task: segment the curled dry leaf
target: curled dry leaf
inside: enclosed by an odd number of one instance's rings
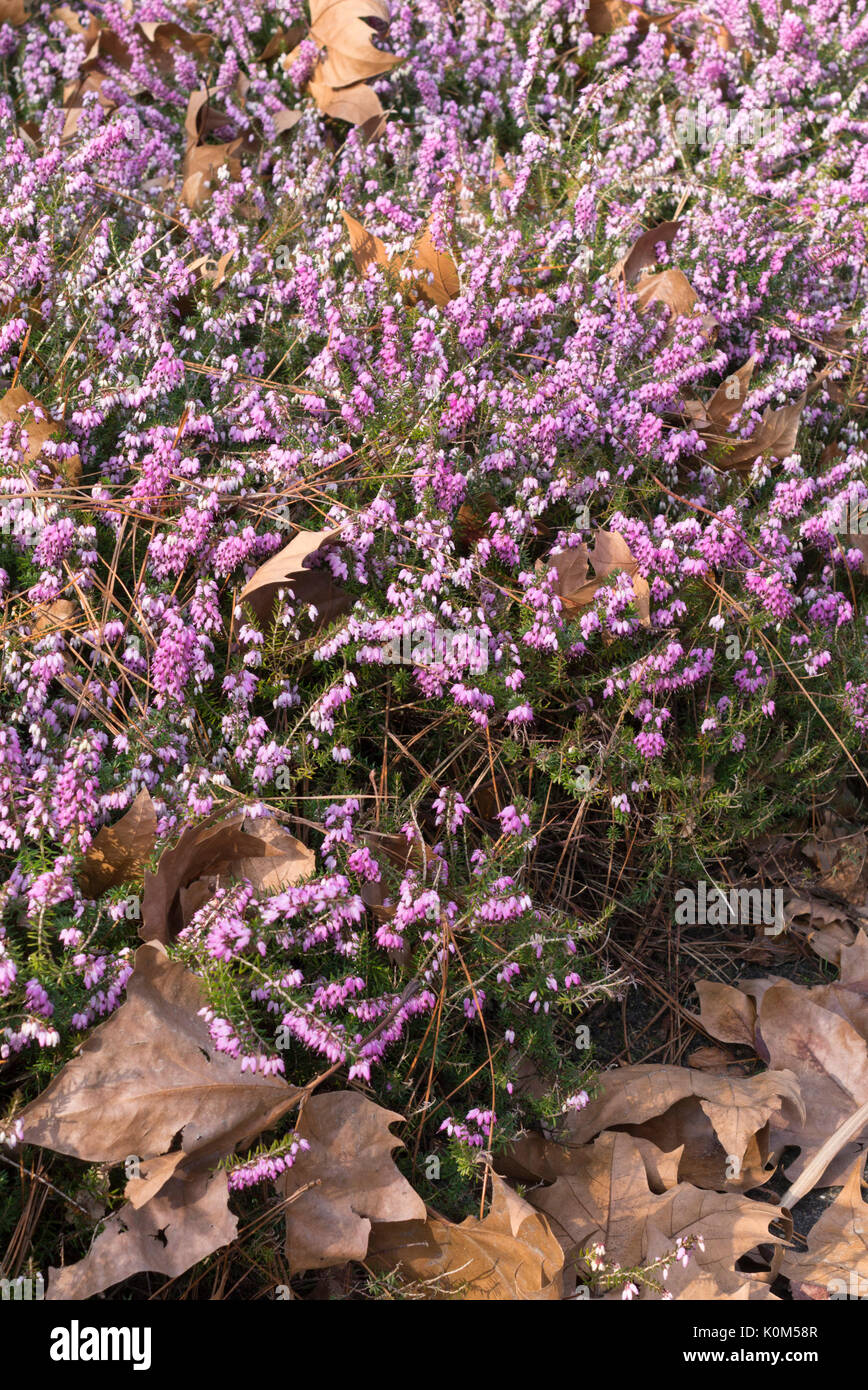
[[[234,252],[229,251],[216,260],[208,256],[199,257],[190,263],[188,268],[192,271],[198,271],[201,278],[210,282],[215,290],[219,288],[224,281],[228,266],[233,257]]]
[[[807,1238],[807,1249],[803,1252],[786,1250],[779,1272],[790,1279],[796,1297],[815,1299],[850,1297],[864,1298],[864,1291],[868,1285],[868,1206],[862,1197],[862,1175],[865,1154],[861,1154],[850,1171],[845,1184],[834,1202],[820,1217],[811,1229]]]
[[[14,421],[22,428],[22,438],[26,437],[25,458],[29,464],[35,463],[41,456],[46,442],[53,438],[62,439],[65,433],[64,423],[51,419],[44,407],[24,386],[17,385],[7,390],[0,400],[0,423]],[[70,483],[77,484],[81,474],[81,463],[77,454],[61,460],[46,455],[46,459],[57,474]],[[42,418],[36,419],[35,411],[41,412]]]
[[[549,1301],[561,1299],[563,1256],[547,1220],[494,1173],[491,1209],[483,1220],[471,1217],[457,1225],[436,1216],[392,1226],[374,1226],[367,1263],[377,1271],[397,1271],[404,1279],[426,1284],[427,1298],[437,1301],[458,1293],[463,1301]]]
[[[694,421],[703,436],[714,437],[725,435],[731,423],[744,404],[748,393],[756,359],[755,354],[740,368],[726,378],[715,390],[707,405],[695,400],[686,402],[686,412]],[[724,438],[721,443],[733,442]]]
[[[624,0],[590,0],[585,18],[589,31],[595,35],[606,35],[634,23],[641,33],[648,30],[651,25],[656,25],[666,29],[674,14],[662,15],[653,15],[639,7],[631,4]]]
[[[642,232],[636,240],[627,255],[618,260],[610,272],[611,277],[616,279],[623,275],[628,281],[632,279],[642,271],[657,263],[658,258],[656,248],[660,243],[671,244],[681,224],[678,220],[664,222]]]
[[[845,909],[808,895],[804,898],[791,898],[785,902],[784,913],[788,931],[802,937],[816,955],[832,964],[839,964],[842,950],[852,945],[857,937],[857,930],[847,921]]]
[[[270,1127],[294,1105],[298,1092],[279,1077],[241,1071],[239,1062],[216,1050],[199,1012],[205,1001],[200,980],[178,962],[170,961],[160,943],[150,942],[138,949],[124,1004],[87,1036],[78,1053],[21,1115],[23,1141],[91,1162],[117,1164],[133,1154],[143,1160],[168,1155],[178,1133],[185,1171],[203,1168]],[[175,1166],[167,1163],[156,1170],[165,1180],[178,1175]]]
[[[646,312],[652,305],[658,303],[663,305],[670,310],[673,318],[692,317],[696,301],[696,295],[686,276],[678,268],[671,268],[655,274],[644,273],[637,283],[635,291],[642,313]]]
[[[848,1019],[828,1009],[811,997],[812,993],[784,980],[764,990],[758,1004],[758,1035],[772,1067],[789,1069],[796,1074],[807,1113],[801,1124],[787,1124],[782,1118],[772,1122],[772,1140],[778,1149],[792,1145],[800,1148],[799,1156],[786,1171],[787,1178],[793,1182],[832,1133],[868,1099],[868,1050],[865,1039]],[[827,1187],[841,1181],[856,1155],[868,1147],[868,1127],[840,1152],[816,1184]]]
[[[135,879],[149,861],[155,847],[157,831],[157,817],[149,791],[143,788],[127,811],[114,825],[101,827],[88,849],[78,876],[79,885],[87,897],[96,898],[109,888]]]
[[[723,1263],[706,1266],[699,1263],[692,1255],[686,1264],[676,1261],[670,1265],[664,1291],[673,1301],[779,1301],[763,1278],[727,1269]],[[672,1252],[672,1240],[650,1219],[646,1227],[646,1261],[651,1264]],[[660,1291],[644,1285],[639,1292],[639,1301],[660,1301],[663,1295]]]
[[[795,452],[796,442],[801,415],[807,399],[807,392],[803,392],[796,402],[776,410],[766,407],[759,428],[749,440],[737,442],[734,446],[720,447],[719,456],[714,460],[719,468],[733,468],[748,471],[758,457],[766,455],[773,459],[782,459]]]
[[[546,1214],[563,1249],[568,1283],[585,1267],[580,1251],[590,1244],[604,1244],[607,1262],[630,1268],[646,1263],[651,1241],[649,1227],[660,1232],[670,1252],[678,1240],[702,1236],[705,1249],[693,1248],[690,1260],[716,1278],[719,1272],[731,1277],[737,1260],[761,1244],[780,1242],[769,1233],[770,1222],[780,1215],[778,1208],[731,1193],[707,1192],[683,1182],[661,1193],[650,1190],[645,1161],[636,1140],[629,1134],[608,1132],[574,1152],[571,1171],[546,1188],[536,1188],[528,1194],[532,1205]]]
[[[337,1092],[312,1096],[303,1106],[295,1132],[308,1141],[309,1149],[299,1154],[277,1185],[285,1197],[301,1193],[287,1208],[286,1253],[291,1272],[296,1273],[366,1258],[372,1222],[387,1223],[414,1221],[425,1217],[425,1204],[396,1167],[391,1153],[401,1142],[390,1131],[390,1126],[404,1118],[380,1107],[356,1092]],[[301,1191],[311,1181],[316,1185]]]
[[[739,989],[717,984],[697,985],[702,1001],[702,1023],[705,1030],[722,1039],[750,1042],[765,1060],[790,1067],[799,1078],[807,1116],[799,1126],[782,1123],[783,1118],[772,1118],[772,1139],[778,1149],[791,1144],[803,1149],[798,1161],[788,1170],[788,1177],[797,1178],[829,1136],[865,1102],[867,1080],[865,1040],[868,1036],[868,938],[861,932],[853,944],[840,950],[841,978],[829,984],[806,989],[778,977],[743,982]],[[853,1156],[868,1144],[867,1132],[842,1149],[822,1175],[822,1185],[829,1186],[839,1180]]]
[[[866,888],[863,873],[868,855],[868,838],[864,830],[839,820],[827,812],[817,831],[800,844],[801,851],[816,867],[820,875],[818,882],[821,888],[859,906],[866,900]]]
[[[231,1243],[236,1236],[238,1221],[228,1208],[227,1176],[224,1172],[170,1178],[152,1198],[138,1207],[128,1204],[107,1219],[85,1258],[73,1265],[49,1271],[47,1300],[85,1300],[140,1272],[152,1272],[175,1278],[219,1249]]]
[[[308,569],[308,563],[320,549],[339,540],[339,527],[321,531],[299,531],[289,544],[260,566],[241,591],[240,600],[247,603],[261,624],[266,625],[270,619],[280,590],[291,592],[297,603],[316,606],[319,622],[328,622],[353,607],[351,597],[336,585],[329,569]]]
[[[602,585],[614,572],[621,570],[632,577],[637,612],[643,626],[650,626],[650,589],[648,583],[638,572],[638,563],[620,533],[601,530],[596,533],[594,549],[590,551],[584,544],[549,556],[549,571],[553,570],[557,576],[556,587],[566,613],[571,614],[593,601]],[[593,566],[595,578],[588,581],[588,562]]]
[[[751,1078],[716,1075],[681,1067],[645,1064],[605,1071],[600,1078],[602,1096],[566,1119],[556,1142],[532,1136],[514,1141],[509,1157],[544,1180],[571,1171],[589,1140],[602,1131],[617,1127],[668,1152],[680,1150],[679,1179],[705,1187],[750,1188],[764,1181],[770,1122],[774,1119],[796,1126],[805,1115],[795,1075],[787,1071],[765,1072]]]
[[[181,201],[193,209],[200,208],[212,195],[218,184],[217,176],[220,169],[227,166],[231,181],[237,181],[241,172],[240,153],[244,150],[255,152],[259,143],[251,131],[228,142],[210,144],[204,143],[208,135],[234,123],[227,114],[210,104],[206,87],[202,87],[190,94],[185,120],[187,145],[182,168],[183,176]]]
[[[29,9],[24,0],[0,0],[0,24],[7,24],[14,28],[23,26],[30,17]]]
[[[327,52],[319,66],[320,80],[332,88],[344,88],[387,71],[401,61],[400,57],[390,52],[375,48],[372,41],[374,32],[366,20],[371,20],[386,26],[389,21],[389,7],[385,0],[311,0],[311,19],[310,38]]]
[[[406,269],[413,272],[412,282],[402,286],[405,296],[412,300],[414,292],[422,293],[440,308],[459,294],[460,287],[457,269],[451,256],[435,249],[428,223],[411,249],[404,257],[389,257],[381,239],[373,235],[360,223],[344,210],[343,215],[349,235],[352,254],[357,268],[364,276],[372,265],[379,265],[399,275]]]
[[[335,119],[343,120],[355,126],[363,126],[368,122],[378,121],[384,114],[379,97],[367,83],[360,82],[336,90],[320,78],[322,64],[318,64],[307,86],[307,90],[323,113]]]
[[[136,22],[138,45],[147,55],[163,76],[173,76],[175,69],[175,50],[179,48],[194,57],[207,58],[213,37],[206,33],[190,33],[174,22]],[[95,17],[91,17],[88,28],[84,31],[75,13],[65,6],[53,12],[55,17],[62,19],[70,31],[83,37],[88,50],[79,70],[86,72],[92,70],[103,58],[107,58],[127,73],[135,62],[133,53],[125,40],[109,27],[103,27]]]
[[[170,941],[188,923],[193,914],[211,898],[216,888],[233,878],[248,878],[260,895],[271,894],[312,874],[315,864],[314,853],[269,818],[253,818],[237,815],[225,820],[208,819],[183,831],[176,845],[162,853],[156,872],[146,872],[142,905],[142,924],[140,935],[145,940]]]

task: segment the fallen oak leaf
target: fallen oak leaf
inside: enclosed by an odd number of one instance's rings
[[[692,1252],[686,1263],[676,1260],[669,1264],[664,1290],[655,1289],[643,1284],[639,1293],[639,1301],[659,1301],[665,1296],[674,1301],[779,1301],[766,1282],[759,1278],[729,1270],[720,1264],[705,1267],[692,1257]],[[659,1261],[672,1252],[672,1239],[659,1229],[651,1218],[646,1227],[645,1252],[644,1261],[649,1264]]]
[[[311,0],[311,24],[309,37],[322,48],[326,48],[326,57],[320,63],[320,80],[333,88],[343,88],[387,71],[401,61],[400,56],[375,48],[372,42],[374,31],[364,20],[369,19],[388,26],[389,8],[385,0]]]
[[[88,1035],[76,1056],[66,1064],[44,1091],[21,1112],[22,1141],[91,1162],[117,1164],[133,1154],[145,1160],[167,1155],[178,1132],[186,1169],[200,1168],[274,1125],[296,1102],[299,1092],[279,1077],[241,1071],[239,1062],[216,1050],[200,1011],[205,1001],[200,980],[177,961],[170,961],[159,941],[139,947],[123,1005]],[[175,1180],[178,1172],[164,1174]]]
[[[307,90],[320,110],[327,116],[345,121],[355,126],[363,126],[369,121],[378,120],[384,113],[379,97],[367,83],[359,82],[336,90],[319,77],[322,65],[318,64],[307,86]]]
[[[557,575],[556,588],[566,613],[571,614],[593,601],[604,582],[616,571],[622,570],[631,576],[637,610],[642,626],[650,626],[650,589],[646,580],[638,572],[638,563],[620,533],[601,530],[596,533],[594,549],[590,551],[583,543],[576,547],[549,555],[549,569]],[[587,579],[589,562],[593,565],[595,577],[592,581]]]
[[[113,826],[102,826],[86,852],[77,878],[83,893],[90,898],[97,898],[109,888],[135,879],[151,858],[156,843],[157,829],[157,817],[149,791],[143,788],[123,816]]]
[[[140,1206],[126,1205],[107,1219],[85,1258],[70,1266],[49,1269],[47,1301],[89,1299],[112,1285],[145,1271],[176,1277],[235,1239],[238,1221],[228,1208],[227,1173],[220,1171],[211,1175],[204,1173],[171,1177],[154,1196]]]
[[[402,256],[390,258],[381,239],[373,235],[358,221],[343,210],[343,216],[349,235],[352,255],[359,273],[365,276],[372,265],[380,265],[402,279],[404,271],[410,271],[409,284],[404,289],[404,296],[412,301],[414,290],[422,293],[439,307],[443,307],[460,292],[460,286],[457,268],[451,256],[435,248],[428,223],[409,252]]]
[[[761,1244],[783,1242],[769,1233],[769,1223],[781,1214],[777,1208],[731,1193],[707,1192],[684,1182],[659,1194],[650,1191],[644,1157],[630,1134],[607,1132],[575,1153],[571,1173],[558,1177],[551,1187],[533,1189],[527,1196],[532,1205],[547,1215],[564,1252],[567,1271],[578,1273],[584,1263],[583,1251],[589,1244],[603,1244],[607,1261],[628,1269],[643,1265],[647,1253],[649,1224],[658,1229],[669,1242],[669,1248],[701,1235],[706,1249],[694,1248],[690,1255],[703,1269],[733,1271],[737,1260]]]
[[[852,1297],[855,1282],[856,1297],[866,1296],[861,1290],[868,1287],[868,1206],[862,1197],[862,1177],[864,1166],[864,1154],[860,1154],[836,1200],[819,1218],[808,1234],[805,1252],[785,1251],[780,1271],[804,1297]],[[808,1292],[808,1286],[818,1286],[822,1293]]]
[[[765,1129],[775,1118],[794,1126],[805,1116],[797,1082],[792,1071],[765,1072],[753,1077],[735,1077],[698,1072],[685,1067],[644,1064],[613,1069],[601,1074],[602,1097],[566,1117],[551,1147],[536,1151],[520,1138],[511,1147],[511,1154],[528,1169],[539,1157],[548,1165],[548,1172],[570,1170],[570,1158],[577,1161],[585,1145],[598,1133],[616,1128],[645,1139],[668,1152],[681,1148],[679,1178],[706,1187],[742,1184],[750,1187],[764,1180],[763,1171],[767,1151]],[[735,1159],[739,1176],[730,1176],[727,1170]]]
[[[366,1258],[372,1222],[389,1223],[411,1221],[425,1217],[425,1204],[394,1164],[392,1152],[401,1142],[390,1132],[390,1126],[404,1118],[379,1106],[356,1092],[341,1091],[311,1096],[302,1107],[295,1133],[306,1140],[310,1148],[298,1155],[276,1185],[287,1199],[299,1194],[286,1211],[286,1255],[292,1274]]]
[[[795,451],[796,441],[801,417],[807,398],[807,392],[803,392],[796,402],[775,410],[767,405],[758,430],[746,441],[738,441],[733,445],[729,440],[718,444],[713,462],[721,469],[734,468],[747,470],[757,458],[766,455],[774,459],[786,458]]]
[[[64,422],[51,419],[43,405],[23,386],[17,385],[7,390],[0,400],[0,422],[14,422],[21,427],[23,438],[26,438],[25,459],[30,464],[36,463],[41,457],[45,444],[54,437],[62,439],[65,433]],[[61,459],[51,456],[49,462],[54,471],[68,482],[75,484],[79,481],[81,470],[80,459],[77,454]]]
[[[796,1179],[827,1138],[868,1100],[868,1048],[865,1040],[848,1020],[812,1001],[809,992],[785,980],[764,990],[759,1001],[757,1031],[773,1068],[786,1068],[797,1075],[806,1113],[802,1123],[787,1122],[784,1116],[772,1119],[772,1139],[778,1149],[795,1145],[801,1152],[785,1171],[789,1182]],[[829,1186],[841,1180],[857,1153],[863,1152],[868,1144],[868,1126],[834,1158],[816,1185]]]
[[[299,530],[289,543],[259,567],[240,592],[239,601],[246,602],[263,626],[270,620],[280,589],[291,590],[297,603],[316,606],[320,622],[328,622],[353,606],[350,596],[336,585],[328,569],[309,569],[306,564],[320,549],[339,540],[340,528],[332,528],[320,531]]]
[[[164,850],[155,871],[145,873],[140,936],[145,940],[170,941],[188,923],[193,914],[212,897],[221,879],[248,878],[259,895],[267,895],[299,881],[313,872],[315,859],[314,853],[272,820],[266,818],[252,819],[241,814],[224,820],[208,819],[185,829],[174,847]]]
[[[379,1272],[396,1271],[402,1278],[429,1284],[433,1300],[459,1293],[463,1301],[552,1301],[560,1299],[563,1256],[547,1220],[497,1175],[492,1173],[492,1198],[490,1211],[484,1219],[469,1217],[457,1225],[437,1216],[395,1225],[373,1227],[366,1264]]]
[[[638,237],[627,254],[616,262],[609,273],[612,278],[617,279],[623,275],[625,279],[631,280],[642,271],[657,263],[658,258],[656,248],[661,242],[670,245],[682,223],[677,220],[660,223],[655,227],[644,230]]]

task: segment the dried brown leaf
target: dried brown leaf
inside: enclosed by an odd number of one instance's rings
[[[390,261],[383,242],[377,237],[368,232],[363,225],[344,210],[342,215],[349,234],[351,250],[356,267],[363,276],[372,265],[390,266]]]
[[[0,24],[7,24],[14,28],[23,26],[30,17],[30,11],[24,0],[0,0]]]
[[[768,1149],[766,1127],[777,1118],[795,1127],[805,1114],[794,1073],[780,1070],[749,1077],[710,1074],[681,1067],[644,1064],[605,1071],[600,1078],[603,1095],[566,1120],[560,1138],[573,1154],[599,1132],[616,1127],[647,1139],[667,1152],[682,1147],[679,1178],[705,1186],[750,1186],[762,1181]]]
[[[778,1149],[791,1145],[800,1147],[799,1157],[787,1170],[787,1178],[793,1182],[830,1135],[868,1099],[868,1051],[865,1040],[848,1020],[816,1003],[808,991],[785,980],[765,989],[759,1002],[758,1031],[772,1067],[790,1069],[797,1076],[806,1111],[803,1123],[787,1123],[786,1117],[772,1118],[772,1139]],[[819,1187],[833,1185],[849,1167],[856,1153],[868,1146],[868,1126],[858,1139],[841,1151],[818,1182]]]
[[[157,831],[157,817],[149,791],[143,788],[123,816],[113,826],[102,826],[86,853],[78,877],[79,884],[86,897],[97,898],[109,888],[135,879],[149,861],[155,847]]]
[[[268,818],[255,819],[238,815],[224,820],[210,819],[184,829],[175,847],[163,851],[156,872],[145,872],[140,935],[144,940],[170,941],[188,922],[191,915],[206,903],[223,880],[248,878],[261,896],[273,893],[312,874],[315,863],[313,852]]]
[[[548,1222],[494,1173],[491,1210],[483,1220],[471,1217],[457,1225],[435,1216],[394,1226],[375,1225],[371,1238],[367,1264],[379,1271],[397,1270],[404,1279],[425,1283],[429,1299],[438,1300],[458,1293],[463,1301],[550,1301],[560,1299],[563,1257]]]
[[[673,318],[692,316],[696,302],[695,292],[683,272],[674,267],[655,274],[644,273],[638,282],[635,291],[641,312],[645,312],[654,304],[660,303],[670,310]]]
[[[629,281],[641,272],[657,262],[656,246],[662,242],[670,245],[681,225],[680,221],[668,221],[643,231],[636,240],[627,255],[619,259],[610,272],[611,277],[616,279],[623,275]]]
[[[774,1241],[768,1228],[778,1209],[733,1193],[708,1192],[684,1183],[660,1193],[650,1191],[645,1162],[635,1139],[629,1134],[608,1132],[575,1152],[571,1174],[558,1177],[551,1187],[530,1191],[529,1202],[547,1215],[565,1253],[567,1271],[573,1273],[583,1268],[580,1250],[590,1244],[604,1244],[607,1261],[628,1269],[645,1263],[649,1247],[649,1226],[663,1234],[671,1252],[678,1239],[702,1236],[705,1248],[690,1251],[697,1265],[715,1275],[719,1269],[732,1275],[736,1261],[756,1246]]]
[[[143,1160],[166,1155],[179,1131],[186,1168],[199,1167],[232,1151],[237,1144],[251,1141],[262,1129],[270,1128],[294,1103],[298,1093],[279,1077],[241,1071],[239,1062],[216,1050],[199,1011],[205,1003],[200,980],[178,962],[170,961],[160,943],[150,942],[138,949],[124,1004],[87,1036],[78,1053],[22,1113],[22,1140],[91,1162],[116,1164],[133,1154]]]
[[[379,1107],[359,1093],[342,1091],[312,1096],[305,1104],[295,1131],[309,1142],[309,1149],[299,1155],[278,1185],[285,1197],[302,1194],[287,1207],[286,1254],[292,1273],[365,1259],[372,1223],[395,1223],[425,1218],[425,1204],[396,1167],[391,1153],[401,1142],[390,1131],[390,1126],[404,1117]],[[313,1181],[316,1185],[305,1191],[300,1190]]]
[[[801,1288],[803,1295],[810,1298],[838,1296],[864,1298],[868,1285],[868,1206],[862,1197],[862,1176],[866,1159],[861,1153],[834,1203],[821,1215],[808,1234],[806,1252],[785,1251],[780,1272]],[[808,1291],[807,1286],[816,1286],[818,1291]]]
[[[440,307],[444,307],[449,301],[458,295],[460,288],[457,269],[450,255],[439,251],[435,248],[430,231],[427,225],[414,250],[411,266],[413,270],[419,272],[418,289]]]
[[[556,590],[561,598],[564,611],[571,614],[593,601],[603,583],[616,571],[622,570],[632,577],[637,612],[643,626],[650,626],[650,589],[646,580],[638,572],[638,563],[620,533],[600,530],[596,533],[594,549],[590,552],[584,544],[549,556],[549,566],[557,575]],[[594,569],[595,579],[587,580],[589,559]]]
[[[8,390],[0,399],[0,422],[16,421],[27,439],[25,457],[28,463],[35,463],[40,457],[47,441],[53,438],[62,439],[65,433],[64,424],[50,418],[44,406],[23,386],[17,385]],[[81,464],[78,454],[62,460],[50,458],[50,465],[58,475],[73,484],[78,483],[81,473]],[[44,418],[35,419],[34,408],[41,411]]]
[[[389,23],[389,7],[385,0],[311,0],[311,39],[327,50],[325,58],[320,64],[322,81],[335,89],[352,85],[387,71],[401,61],[400,56],[375,48],[372,42],[374,31],[364,20],[371,19],[385,25]]]
[[[721,468],[738,468],[747,471],[758,457],[767,455],[773,459],[782,459],[795,452],[796,442],[801,415],[808,395],[804,392],[796,402],[776,410],[766,407],[759,428],[749,440],[737,442],[734,446],[719,444],[714,462]]]
[[[412,272],[412,278],[403,288],[404,296],[412,300],[415,294],[422,293],[441,308],[459,293],[460,287],[456,265],[451,256],[435,249],[428,223],[409,253],[402,257],[389,257],[383,241],[369,232],[344,210],[343,215],[350,238],[351,249],[357,269],[364,275],[372,265],[379,265],[399,276],[406,268]]]
[[[275,554],[258,569],[241,591],[240,600],[247,603],[262,625],[267,624],[271,616],[278,593],[282,589],[292,592],[297,603],[316,606],[320,622],[328,622],[353,606],[349,595],[335,584],[329,569],[309,569],[306,564],[322,547],[339,541],[340,529],[332,528],[321,531],[299,531],[288,545]]]
[[[209,1176],[206,1172],[170,1178],[152,1198],[137,1208],[130,1203],[107,1219],[85,1258],[70,1266],[49,1270],[47,1300],[84,1300],[138,1273],[148,1271],[175,1278],[235,1239],[238,1223],[227,1204],[228,1193],[226,1173],[219,1172]]]
[[[383,116],[383,109],[378,96],[367,83],[360,82],[338,89],[333,88],[319,78],[320,64],[306,87],[318,107],[327,116],[346,121],[356,127]]]
[[[756,1019],[756,1002],[742,992],[728,985],[707,981],[697,981],[695,987],[700,998],[701,1008],[700,1016],[703,1029],[721,1041],[754,1047]]]

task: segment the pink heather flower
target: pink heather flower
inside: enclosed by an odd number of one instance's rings
[[[530,825],[530,819],[527,813],[517,811],[514,805],[510,804],[502,809],[498,814],[502,832],[506,834],[519,834]]]

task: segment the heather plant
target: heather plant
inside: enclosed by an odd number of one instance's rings
[[[87,12],[40,7],[26,25],[0,27],[5,89],[0,102],[0,437],[4,711],[0,737],[0,1045],[12,1140],[18,1112],[124,998],[143,928],[140,874],[91,894],[81,878],[97,835],[147,791],[156,817],[148,874],[191,824],[243,814],[298,835],[311,856],[299,878],[276,886],[225,870],[168,934],[166,949],[204,982],[211,1042],[245,1071],[302,1085],[338,1075],[407,1117],[405,1170],[422,1196],[456,1218],[478,1207],[477,1158],[586,1105],[596,1083],[593,1046],[575,1042],[584,1012],[625,986],[601,948],[609,924],[658,902],[662,890],[857,778],[868,721],[864,534],[839,523],[868,499],[864,402],[867,8],[828,0],[792,7],[721,0],[658,20],[646,9],[605,37],[582,0],[396,5],[373,46],[402,60],[367,80],[385,120],[351,125],[313,99],[317,51],[302,3],[214,1],[185,11],[147,0],[134,10],[106,2],[92,22],[111,36],[93,69]],[[289,1115],[277,1133],[223,1161],[239,1198],[287,1173],[306,1144]],[[256,588],[263,566],[300,532],[324,534],[291,575]],[[700,108],[712,123],[741,117],[741,140],[680,140],[677,116]],[[159,48],[137,26],[171,22],[208,40]],[[213,150],[202,183],[192,159]]]

